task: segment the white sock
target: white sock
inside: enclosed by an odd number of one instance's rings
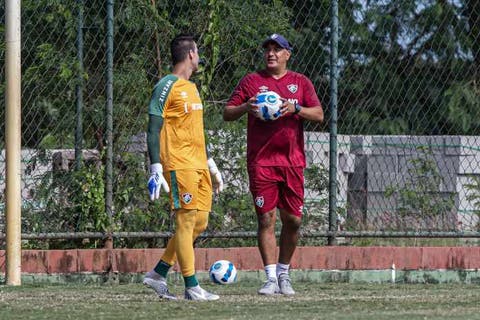
[[[271,265],[266,265],[264,268],[267,278],[267,279],[272,278],[277,278],[276,271],[276,265],[274,264],[269,264]]]
[[[277,263],[276,268],[276,272],[277,278],[280,274],[284,274],[282,273],[288,274],[289,270],[289,264],[287,264]]]

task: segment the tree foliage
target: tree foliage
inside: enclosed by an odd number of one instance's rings
[[[340,0],[339,66],[341,71],[339,81],[340,131],[344,133],[373,134],[476,134],[477,127],[465,119],[475,119],[479,98],[479,27],[480,5],[474,0],[452,1],[409,0],[405,1],[378,1]],[[266,35],[273,32],[283,33],[295,45],[290,68],[307,74],[314,82],[325,106],[329,103],[330,2],[326,0],[305,1],[254,1],[242,2],[227,0],[192,1],[188,0],[164,1],[129,0],[115,3],[114,66],[115,126],[132,128],[132,132],[144,130],[145,107],[152,85],[169,70],[169,41],[178,32],[196,33],[207,64],[203,72],[196,79],[201,87],[204,100],[214,103],[212,120],[220,120],[221,106],[214,104],[226,100],[242,75],[262,67],[259,44]],[[105,2],[96,0],[82,1],[26,0],[22,2],[23,140],[27,147],[73,146],[75,118],[75,86],[80,78],[85,80],[83,117],[87,124],[84,135],[87,147],[103,148],[102,138],[104,122],[103,110],[105,106]],[[84,55],[84,72],[79,74],[76,44],[78,11],[81,7],[83,13]],[[2,46],[0,52],[2,59],[6,48]],[[116,138],[123,139],[125,134],[117,133]]]
[[[153,85],[170,70],[169,44],[175,33],[188,32],[197,35],[199,47],[206,63],[201,72],[193,78],[200,88],[205,107],[205,125],[212,154],[234,184],[215,203],[216,218],[211,228],[254,228],[250,221],[253,210],[249,204],[245,166],[245,117],[234,123],[223,123],[222,112],[225,102],[242,76],[262,67],[261,42],[269,33],[283,33],[293,44],[294,48],[290,65],[291,69],[304,73],[313,81],[326,112],[326,122],[321,125],[308,125],[307,130],[327,131],[330,112],[330,73],[331,4],[329,0],[260,0],[244,1],[222,0],[127,0],[115,1],[114,16],[113,106],[115,170],[114,194],[115,210],[123,221],[123,228],[144,229],[145,224],[155,224],[158,230],[168,229],[168,215],[155,215],[165,204],[154,208],[148,202],[142,188],[146,165],[145,157],[132,158],[132,137],[145,131],[147,120],[147,106]],[[477,0],[439,1],[423,0],[339,0],[339,39],[338,132],[344,134],[448,134],[479,135],[480,131],[478,121],[480,101],[480,4]],[[22,0],[22,144],[24,148],[45,149],[74,148],[78,118],[82,120],[83,149],[105,149],[106,67],[106,15],[105,0]],[[78,61],[77,41],[79,12],[83,14],[83,61]],[[83,102],[81,114],[76,113],[76,87],[83,83]],[[5,29],[3,24],[0,28],[0,61],[5,61]],[[0,131],[4,131],[5,114],[0,110]],[[5,86],[0,84],[0,100],[4,104]],[[68,190],[77,190],[75,183],[64,178],[63,183],[71,183]],[[97,198],[92,208],[100,208],[104,198]],[[144,211],[141,219],[129,214],[134,211]],[[229,217],[232,225],[225,227],[223,217]],[[0,16],[5,17],[5,2],[0,7]],[[95,214],[86,208],[82,208],[89,215]],[[2,80],[6,73],[2,62]]]
[[[357,4],[353,9],[354,21],[343,21],[341,39],[342,73],[340,77],[340,115],[344,120],[340,122],[341,131],[345,133],[374,134],[480,134],[474,125],[465,123],[464,118],[473,118],[480,99],[478,80],[479,61],[478,56],[479,29],[471,21],[479,21],[480,7],[477,1],[411,1],[353,1]]]

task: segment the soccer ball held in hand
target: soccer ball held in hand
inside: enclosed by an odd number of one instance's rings
[[[272,121],[278,119],[281,115],[280,109],[283,103],[280,96],[276,92],[272,91],[268,91],[266,92],[262,92],[256,95],[256,103],[259,107],[258,111],[258,115],[261,120],[266,121]]]

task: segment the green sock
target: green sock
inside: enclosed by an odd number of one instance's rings
[[[190,287],[194,287],[198,285],[200,285],[199,284],[197,280],[195,275],[190,276],[184,277],[185,287],[189,288]]]
[[[156,272],[165,278],[167,277],[168,272],[171,267],[172,266],[162,260],[160,260],[155,267],[154,270]]]

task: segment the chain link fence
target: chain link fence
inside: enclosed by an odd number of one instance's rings
[[[285,1],[176,0],[172,1],[148,0],[105,1],[101,0],[22,0],[22,230],[25,239],[50,238],[70,238],[68,246],[96,246],[106,233],[116,234],[116,246],[135,246],[156,245],[160,235],[168,236],[172,228],[167,198],[154,203],[148,201],[146,144],[147,106],[153,85],[170,70],[169,43],[173,36],[181,32],[196,33],[201,54],[206,63],[194,78],[203,96],[208,145],[227,183],[224,193],[215,198],[208,233],[222,235],[235,243],[255,235],[256,222],[246,174],[246,119],[231,123],[223,123],[222,112],[230,93],[243,75],[263,67],[260,42],[273,31],[283,34],[294,46],[289,68],[307,75],[312,81],[323,104],[326,116],[323,125],[305,123],[306,149],[309,166],[306,170],[306,192],[303,232],[320,238],[333,233],[329,221],[329,149],[332,111],[338,112],[337,179],[335,236],[431,236],[452,237],[479,236],[480,198],[480,57],[480,2],[473,0],[432,1],[370,1],[360,0],[338,1],[338,78],[337,105],[332,105],[330,70],[332,27],[331,7],[335,0]],[[5,151],[3,138],[0,142],[0,233],[4,232]],[[1,90],[0,98],[5,105],[5,26],[0,26]],[[64,242],[44,244],[29,240],[25,245],[50,247],[68,245]],[[5,133],[5,111],[0,109],[0,131]],[[5,6],[0,4],[0,18],[5,22]],[[109,96],[108,84],[113,83],[113,95]],[[108,21],[114,21],[110,31]]]

